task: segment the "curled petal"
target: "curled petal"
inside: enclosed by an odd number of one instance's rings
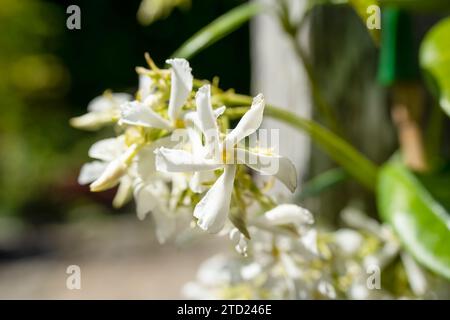
[[[236,228],[235,228],[230,231],[230,239],[233,243],[237,252],[243,256],[247,256],[248,243],[244,235]]]
[[[192,154],[184,150],[170,149],[162,147],[154,151],[156,154],[156,167],[158,171],[165,172],[191,172],[209,170],[214,170],[219,168],[223,165],[198,157],[196,157]]]
[[[158,242],[162,244],[166,242],[174,233],[176,228],[176,221],[174,216],[169,213],[167,209],[163,208],[158,205],[152,211],[152,215],[155,222],[155,231]]]
[[[81,169],[78,179],[78,183],[81,185],[85,185],[91,183],[100,177],[101,175],[104,171],[107,165],[107,163],[99,161],[95,161],[88,163],[84,164],[82,168]]]
[[[150,127],[162,129],[171,129],[170,123],[153,110],[150,106],[144,104],[137,101],[126,103],[121,106],[121,117],[120,122],[125,124],[146,127]]]
[[[121,178],[118,189],[112,203],[114,208],[119,209],[117,208],[121,208],[130,200],[131,200],[133,194],[132,189],[132,180],[130,176],[129,175],[125,175]]]
[[[210,85],[205,85],[199,89],[196,95],[197,114],[201,131],[202,131],[205,137],[208,152],[214,152],[214,150],[218,150],[219,136],[219,132],[216,120],[216,117],[212,108],[210,92]]]
[[[145,100],[149,95],[153,93],[152,91],[153,81],[149,76],[145,74],[141,74],[140,76],[139,74],[139,90],[138,90],[141,101]]]
[[[172,66],[171,71],[171,88],[169,104],[168,110],[169,116],[172,122],[175,122],[178,118],[182,108],[190,94],[192,90],[193,82],[193,77],[191,73],[192,69],[191,69],[187,60],[175,58],[165,61]]]
[[[217,233],[223,228],[229,212],[232,192],[236,170],[235,164],[226,166],[223,174],[218,179],[211,188],[197,205],[194,210],[194,215],[198,220],[197,224],[200,228],[209,232],[210,233]]]
[[[132,100],[132,96],[128,94],[124,93],[106,93],[101,96],[95,98],[89,103],[87,108],[89,112],[104,112],[108,110],[115,109],[119,109],[120,105],[124,103]]]
[[[252,152],[241,148],[235,148],[238,163],[242,163],[254,170],[264,175],[271,175],[276,177],[293,193],[297,187],[297,173],[294,164],[287,158],[277,155],[268,155],[261,153]]]
[[[265,105],[264,95],[260,94],[253,99],[251,108],[247,111],[233,130],[229,133],[225,139],[225,144],[228,146],[234,146],[243,139],[256,131],[260,126],[262,122],[263,118],[263,114]]]

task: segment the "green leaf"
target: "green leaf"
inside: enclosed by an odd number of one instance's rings
[[[406,249],[421,263],[438,274],[450,279],[450,251],[447,247],[450,243],[450,215],[442,205],[438,203],[414,175],[398,160],[392,160],[381,169],[378,182],[378,205],[382,218],[391,225]],[[449,187],[442,184],[441,188]]]
[[[254,2],[250,2],[239,6],[231,10],[218,18],[195,34],[182,45],[172,56],[175,57],[188,59],[195,55],[201,51],[237,29],[254,16],[261,12],[266,7]]]
[[[290,111],[269,105],[265,106],[265,115],[277,119],[310,136],[312,140],[316,144],[333,159],[355,179],[370,190],[374,190],[376,186],[376,181],[378,168],[375,164],[338,135],[323,127],[319,124],[311,120],[300,117]],[[226,93],[222,98],[221,102],[228,106],[240,106],[251,105],[253,98],[245,95]],[[233,107],[243,114],[249,108],[237,107]],[[232,114],[236,116],[237,112]]]
[[[442,20],[431,29],[427,34],[421,45],[420,52],[420,62],[421,66],[432,79],[437,86],[440,106],[450,117],[450,33],[450,17]],[[432,84],[432,91],[436,91]]]
[[[343,182],[349,178],[348,174],[341,168],[333,168],[317,175],[303,185],[302,189],[298,197],[299,202],[300,201],[306,198],[316,196],[329,189]]]

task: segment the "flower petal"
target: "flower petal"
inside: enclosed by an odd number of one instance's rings
[[[261,153],[252,152],[248,150],[240,148],[235,148],[238,163],[242,163],[254,170],[264,175],[271,175],[276,177],[293,193],[297,187],[297,173],[294,164],[287,158],[277,155],[268,155]]]
[[[196,193],[201,193],[207,190],[207,186],[204,184],[208,182],[213,182],[215,179],[215,175],[213,171],[198,171],[193,174],[193,175],[189,182],[189,186],[192,191]]]
[[[165,61],[172,66],[171,71],[171,88],[169,104],[168,111],[170,120],[171,119],[173,123],[177,120],[182,108],[190,94],[192,90],[193,82],[193,77],[191,73],[192,69],[191,69],[187,60],[175,58]]]
[[[158,203],[162,201],[168,193],[167,186],[163,183],[145,183],[141,180],[137,180],[134,184],[134,196],[136,204],[137,217],[141,220],[145,219],[146,215],[158,205]]]
[[[197,114],[199,121],[200,129],[203,133],[205,137],[206,144],[208,152],[213,155],[215,151],[218,151],[219,136],[219,132],[214,112],[212,108],[211,100],[210,87],[209,85],[205,85],[197,91],[196,98]]]
[[[139,97],[142,102],[144,100],[152,93],[153,89],[152,87],[154,82],[152,78],[145,74],[140,74],[139,77],[139,87],[138,91],[139,93]]]
[[[251,108],[247,111],[233,130],[226,136],[225,141],[225,146],[234,146],[243,139],[256,131],[260,126],[262,122],[263,118],[263,114],[265,105],[264,95],[260,94],[253,99]]]
[[[155,231],[158,242],[161,244],[165,243],[174,233],[176,228],[176,222],[175,217],[170,214],[167,209],[161,208],[158,204],[152,211],[152,216],[155,222]]]
[[[95,161],[84,164],[80,171],[80,173],[78,179],[78,183],[81,185],[85,185],[91,183],[97,179],[99,178],[106,168],[107,164],[107,163],[99,161]]]
[[[211,188],[197,205],[194,210],[193,214],[198,220],[197,224],[200,228],[209,232],[210,233],[217,233],[223,228],[228,215],[236,170],[236,165],[230,165],[225,167],[224,173],[221,175]]]
[[[145,127],[149,127],[163,129],[171,129],[170,123],[153,110],[150,106],[144,104],[137,101],[126,103],[121,105],[121,117],[120,122],[125,124]]]
[[[170,149],[162,147],[155,151],[156,155],[156,167],[158,171],[165,172],[189,172],[209,170],[214,170],[219,168],[223,165],[216,163],[212,162],[199,157],[195,157],[194,155],[184,150]]]

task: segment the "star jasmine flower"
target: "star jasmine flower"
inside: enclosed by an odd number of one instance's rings
[[[184,150],[163,148],[157,149],[156,166],[158,171],[167,172],[188,172],[207,171],[223,169],[222,174],[204,196],[194,209],[194,215],[198,220],[198,225],[203,229],[211,233],[217,233],[223,228],[229,211],[237,164],[244,164],[260,173],[274,175],[279,179],[292,191],[296,188],[296,173],[294,165],[287,159],[277,155],[271,155],[247,150],[239,146],[239,142],[255,132],[259,127],[262,121],[265,103],[262,94],[255,97],[251,107],[244,115],[234,129],[221,140],[216,118],[212,106],[210,96],[210,86],[206,85],[199,89],[196,95],[197,116],[198,124],[206,142],[203,152],[192,153]],[[276,164],[279,168],[276,172],[267,169],[262,163]]]
[[[185,104],[192,90],[193,84],[193,78],[189,64],[185,59],[170,59],[165,61],[172,66],[171,71],[171,82],[170,95],[168,107],[168,119],[164,118],[162,115],[155,111],[155,108],[160,101],[160,97],[152,92],[152,79],[145,75],[141,75],[140,80],[140,88],[139,93],[140,97],[140,101],[136,100],[131,102],[124,103],[121,107],[121,114],[120,123],[137,126],[170,130],[180,127],[184,127],[184,123],[182,115],[182,108]]]
[[[132,100],[132,96],[125,93],[117,93],[105,92],[103,95],[95,98],[87,105],[88,113],[78,117],[72,118],[69,123],[74,127],[81,129],[92,130],[96,130],[107,124],[111,124],[119,118],[120,114],[120,106],[124,103]]]
[[[119,184],[118,190],[113,202],[114,207],[120,207],[128,200],[131,194],[132,182],[132,178],[129,173],[130,167],[130,160],[136,152],[138,145],[133,145],[129,147],[126,146],[124,136],[118,136],[120,137],[101,140],[92,145],[89,151],[89,156],[97,160],[86,164],[81,169],[78,181],[81,185],[90,184],[90,190],[96,192],[112,188]]]

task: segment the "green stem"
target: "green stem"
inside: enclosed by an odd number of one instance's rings
[[[310,10],[306,10],[302,18],[300,25],[297,27],[292,24],[289,19],[288,12],[282,12],[280,16],[280,23],[288,36],[294,50],[299,60],[303,65],[306,74],[311,87],[311,91],[314,102],[321,116],[323,117],[326,124],[331,130],[342,135],[343,133],[342,129],[339,124],[334,108],[327,102],[318,84],[318,81],[315,75],[313,67],[308,58],[307,54],[298,41],[298,35],[304,25],[309,14]]]

